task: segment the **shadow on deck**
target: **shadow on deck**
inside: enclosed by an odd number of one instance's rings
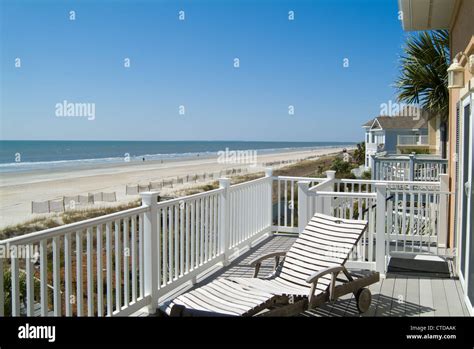
[[[459,281],[452,278],[436,278],[420,276],[411,276],[389,273],[377,283],[369,287],[372,293],[372,303],[369,310],[361,315],[356,308],[355,300],[352,294],[344,296],[332,303],[328,303],[316,309],[304,312],[301,316],[323,317],[330,316],[334,317],[385,316],[470,316],[463,300],[463,295]],[[217,278],[224,277],[253,277],[254,269],[249,266],[250,261],[258,256],[277,251],[287,251],[295,240],[293,236],[276,235],[266,239],[253,248],[237,258],[228,266],[219,270],[198,283],[193,287],[199,287]],[[259,275],[264,276],[273,272],[274,260],[270,259],[262,264]]]

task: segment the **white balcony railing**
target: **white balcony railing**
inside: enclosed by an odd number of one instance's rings
[[[448,163],[446,159],[439,158],[420,155],[412,155],[374,156],[372,170],[372,179],[378,180],[399,181],[440,181],[440,174],[446,174],[448,169]]]
[[[429,144],[429,139],[427,135],[398,135],[398,139],[397,144],[399,146],[425,146]]]
[[[236,257],[272,232],[298,233],[316,211],[344,218],[367,219],[369,228],[352,253],[349,264],[385,272],[388,257],[393,249],[435,254],[446,241],[447,179],[443,174],[439,182],[400,182],[336,179],[334,171],[328,171],[327,178],[273,177],[270,169],[263,178],[231,186],[228,179],[221,179],[219,188],[211,191],[161,202],[156,201],[158,193],[142,193],[142,207],[132,209],[84,221],[0,241],[0,252],[5,252],[0,261],[0,316],[14,315],[45,316],[126,316],[144,308],[154,312],[159,302],[193,284],[210,272],[230,263]],[[4,285],[10,278],[3,278],[6,272],[11,274],[11,286]]]
[[[366,149],[371,152],[378,152],[383,151],[384,148],[384,144],[382,143],[366,143]]]

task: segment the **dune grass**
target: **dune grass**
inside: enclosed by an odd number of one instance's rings
[[[142,201],[138,198],[137,200],[115,206],[82,209],[78,209],[56,214],[56,216],[38,217],[19,224],[8,226],[0,230],[0,240],[42,230],[93,218],[104,215],[140,206]],[[333,165],[338,157],[337,155],[327,155],[316,159],[306,160],[293,164],[288,165],[274,171],[273,175],[278,176],[315,177],[325,177],[325,171],[330,169]],[[218,180],[205,184],[182,190],[177,191],[171,194],[175,197],[190,195],[216,189],[220,186]],[[231,177],[231,184],[236,184],[263,177],[265,172],[259,172],[243,175]]]

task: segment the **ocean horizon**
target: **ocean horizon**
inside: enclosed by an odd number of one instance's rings
[[[306,150],[335,147],[353,146],[356,142],[286,142],[264,141],[55,141],[35,141],[1,140],[0,145],[0,172],[31,171],[29,170],[62,168],[98,164],[108,164],[130,162],[182,159],[217,155],[218,151],[233,150],[253,150],[260,154],[267,154],[287,151]]]

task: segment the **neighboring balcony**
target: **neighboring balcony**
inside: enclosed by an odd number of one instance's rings
[[[366,150],[372,153],[379,152],[380,152],[384,151],[385,145],[382,143],[366,143]]]
[[[400,147],[427,147],[429,146],[429,142],[428,135],[399,135],[397,141],[397,146]]]

